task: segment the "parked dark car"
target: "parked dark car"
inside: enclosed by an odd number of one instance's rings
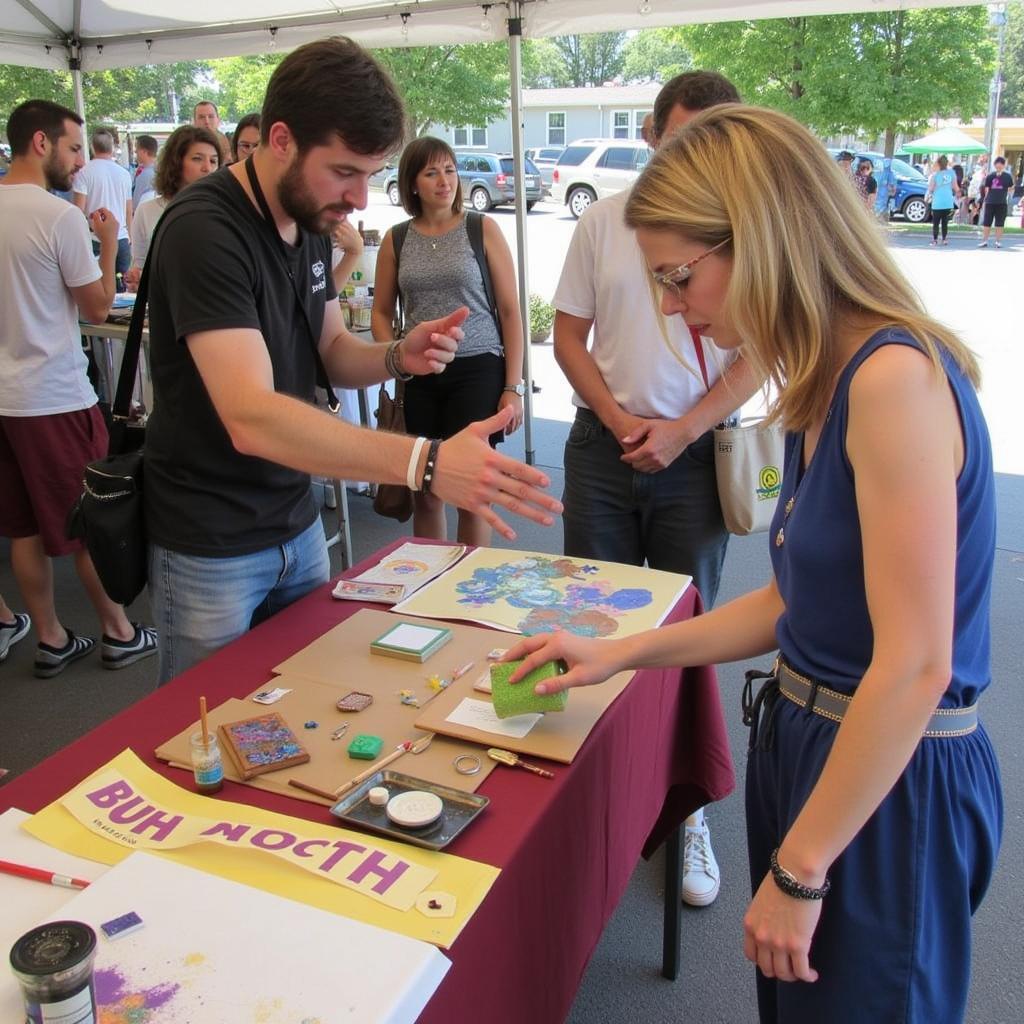
[[[550,192],[552,184],[554,168],[565,147],[557,146],[553,147],[530,148],[525,151],[526,157],[534,162],[540,171],[545,192]]]
[[[456,151],[456,161],[465,200],[478,212],[485,212],[497,205],[515,204],[515,192],[514,162],[512,155]],[[531,160],[526,159],[524,188],[528,211],[543,198],[542,178],[539,169]]]
[[[911,223],[921,223],[928,219],[929,211],[924,199],[927,190],[928,178],[905,161],[894,157],[892,161],[892,168],[896,181],[896,192],[891,205],[892,215],[902,217]],[[876,182],[880,182],[884,167],[885,155],[872,151],[855,151],[854,168],[862,158],[871,160],[874,168],[873,175]],[[835,159],[842,150],[828,147],[829,154]]]
[[[385,168],[370,176],[368,184],[370,188],[379,188],[386,193],[391,204],[395,206],[401,205],[398,186],[398,171],[397,166],[388,164]]]

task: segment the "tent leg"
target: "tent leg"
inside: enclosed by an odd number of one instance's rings
[[[519,298],[524,334],[524,354],[523,377],[525,381],[524,410],[524,439],[526,463],[532,466],[536,460],[532,437],[532,373],[530,353],[530,330],[529,323],[527,251],[527,215],[525,193],[525,171],[522,100],[522,0],[510,0],[508,22],[513,160],[515,169],[515,202]]]

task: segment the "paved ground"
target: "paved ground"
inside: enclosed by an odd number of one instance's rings
[[[1021,335],[1020,305],[1024,299],[1014,292],[1024,278],[1024,236],[1007,236],[1003,249],[977,250],[974,233],[951,236],[949,247],[932,249],[927,235],[905,234],[896,229],[891,236],[892,252],[932,314],[956,330],[981,357],[984,375],[981,397],[991,431],[997,472],[1024,474],[1024,445],[1020,444],[1020,425],[1015,415],[1021,395],[1019,388],[1024,378],[1024,339]],[[565,254],[576,223],[566,208],[544,201],[528,216],[529,290],[550,300],[557,284]],[[555,362],[550,344],[529,346],[533,377],[543,390],[534,397],[533,410],[535,417],[566,421],[572,419],[571,390]],[[367,226],[383,230],[406,216],[400,208],[391,207],[382,193],[371,193],[369,208],[361,215]],[[491,211],[515,254],[515,218],[511,207]]]

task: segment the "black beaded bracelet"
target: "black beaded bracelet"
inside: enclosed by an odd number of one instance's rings
[[[801,883],[788,871],[778,863],[778,847],[770,854],[770,866],[773,879],[777,886],[786,894],[793,898],[805,900],[821,900],[827,895],[831,887],[831,881],[826,877],[823,884],[820,888],[812,888]]]
[[[430,439],[427,458],[425,465],[424,472],[420,490],[422,494],[426,495],[431,493],[432,482],[436,471],[436,466],[439,450],[441,443],[441,439]]]

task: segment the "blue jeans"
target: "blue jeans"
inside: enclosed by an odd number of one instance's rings
[[[127,237],[118,239],[117,253],[115,259],[115,274],[125,275],[130,268],[131,264],[131,254],[130,241]],[[100,247],[99,242],[92,242],[94,255],[99,256],[100,252]]]
[[[155,624],[160,636],[159,686],[244,634],[247,630],[315,589],[329,579],[329,560],[322,524],[318,518],[304,532],[286,543],[242,556],[218,558],[187,555],[151,543],[149,551],[149,591]]]
[[[564,553],[569,556],[613,561],[691,575],[707,609],[715,603],[729,535],[722,518],[714,466],[713,437],[710,431],[686,448],[671,465],[654,474],[635,471],[620,459],[624,452],[616,439],[590,410],[579,409],[567,440],[564,454],[565,486],[563,500]]]

